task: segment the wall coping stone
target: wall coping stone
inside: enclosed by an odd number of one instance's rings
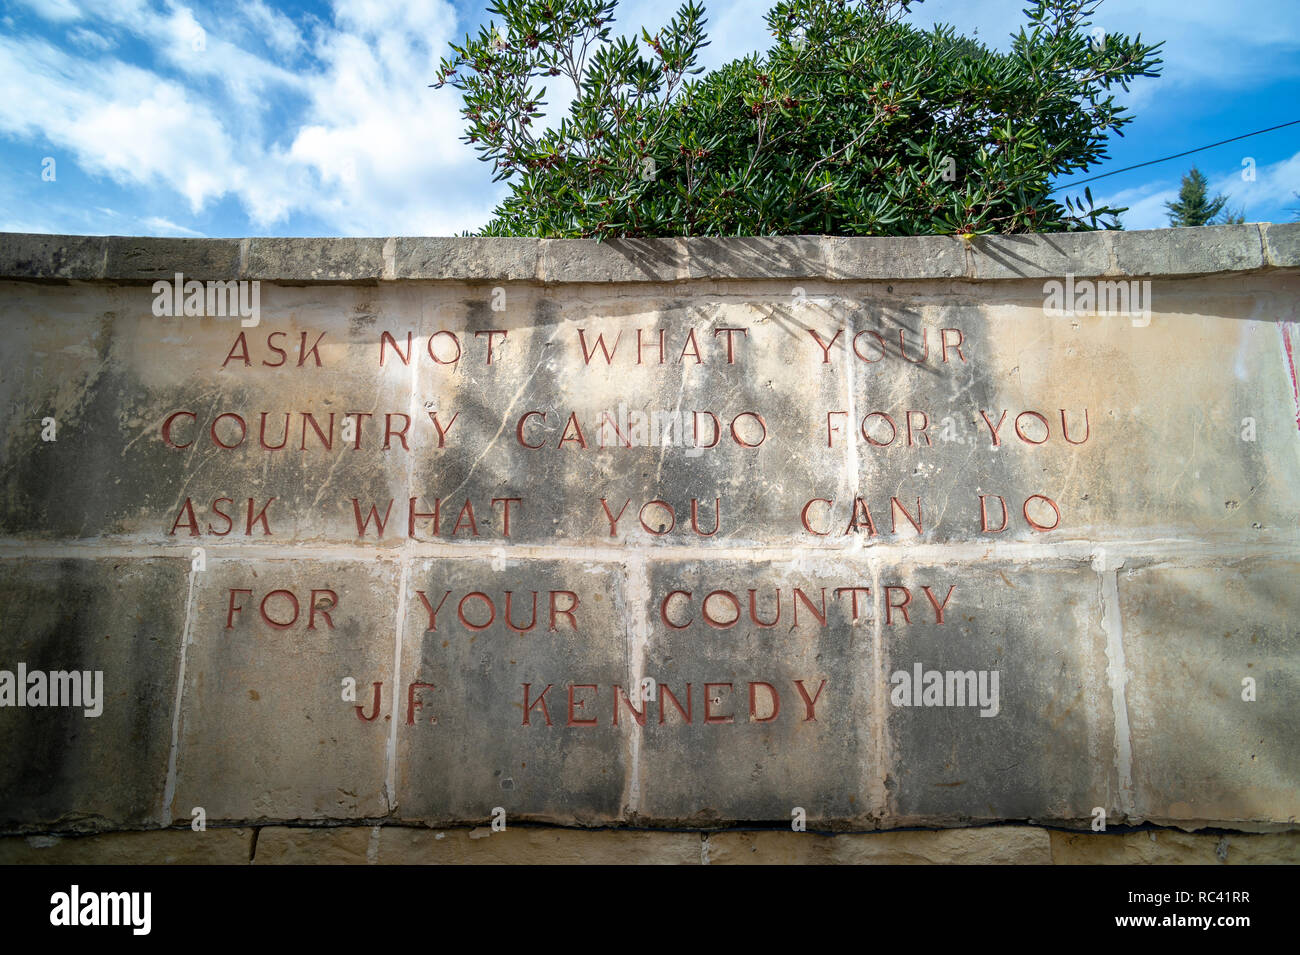
[[[176,238],[0,233],[0,279],[64,284],[81,281],[146,284],[182,273],[187,280],[257,280],[290,284],[374,284],[399,281],[559,284],[728,280],[898,281],[940,279],[977,281],[1047,279],[1066,275],[1124,278],[1187,276],[1300,268],[1300,223],[1254,224],[1211,227],[976,237],[968,242],[952,236],[876,237],[802,236],[591,240],[475,237],[314,238]]]

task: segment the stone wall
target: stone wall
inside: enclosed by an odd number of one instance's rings
[[[671,861],[1294,861],[1300,754],[1291,713],[1300,702],[1300,403],[1295,366],[1300,226],[1253,226],[978,239],[732,238],[605,242],[518,239],[190,240],[0,234],[0,409],[0,859],[12,861],[536,861],[542,857]]]

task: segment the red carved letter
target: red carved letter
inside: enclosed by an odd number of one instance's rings
[[[823,679],[817,690],[815,695],[810,699],[804,687],[802,680],[795,680],[796,686],[803,700],[806,710],[806,715],[803,721],[816,721],[814,708],[827,681]]]
[[[524,683],[524,713],[522,725],[526,726],[530,725],[530,712],[540,704],[548,726],[553,726],[545,699],[546,694],[553,687],[549,683],[536,700],[529,702],[529,692],[531,684]]]

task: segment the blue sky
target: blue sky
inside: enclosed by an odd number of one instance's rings
[[[183,236],[306,235],[451,235],[483,225],[504,189],[464,142],[456,91],[428,89],[448,44],[483,21],[485,3],[403,0],[177,2],[173,0],[0,0],[0,231]],[[1161,78],[1140,80],[1122,99],[1138,117],[1122,138],[1111,137],[1110,158],[1079,179],[1300,118],[1300,0],[1252,0],[1247,4],[1188,0],[1105,0],[1094,21],[1104,29],[1165,41]],[[1130,208],[1123,221],[1128,229],[1163,227],[1181,176],[1194,162],[1250,221],[1294,221],[1300,201],[1300,129],[1299,125],[1091,183],[1095,199]],[[946,22],[1004,50],[1028,0],[930,0],[914,9],[915,23]],[[767,46],[764,0],[705,0],[711,42],[702,61],[709,67]],[[624,32],[664,22],[674,6],[661,0],[622,0],[616,25]]]

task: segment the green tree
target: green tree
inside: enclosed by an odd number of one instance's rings
[[[1203,174],[1194,166],[1182,179],[1178,201],[1165,203],[1169,213],[1170,225],[1176,227],[1191,227],[1218,224],[1244,224],[1244,209],[1234,210],[1227,206],[1228,197],[1220,193],[1211,199],[1208,195],[1208,182]]]
[[[860,235],[1016,233],[1114,226],[1119,209],[1095,205],[1089,191],[1062,204],[1049,196],[1052,178],[1087,169],[1105,156],[1106,136],[1132,121],[1109,94],[1138,76],[1157,76],[1157,46],[1087,28],[1100,0],[1036,0],[1008,53],[997,53],[945,26],[923,31],[903,21],[915,0],[781,0],[765,16],[775,44],[764,54],[740,58],[699,79],[698,52],[706,45],[704,8],[690,0],[656,33],[641,29],[640,42],[611,34],[616,0],[497,0],[488,10],[494,19],[442,60],[435,85],[461,89],[468,140],[512,189],[481,234],[567,237],[614,236],[827,234]],[[544,82],[564,81],[576,95],[560,122],[543,129]]]

